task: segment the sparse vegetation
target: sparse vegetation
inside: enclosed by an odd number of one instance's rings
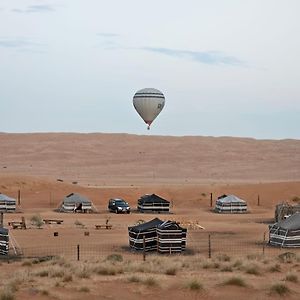
[[[122,262],[123,260],[123,259],[122,255],[118,254],[111,254],[110,256],[109,254],[106,258],[106,260],[116,262]]]
[[[281,268],[280,264],[276,264],[272,266],[269,268],[269,271],[273,273],[276,272],[281,272]]]
[[[291,200],[296,203],[300,203],[300,196],[294,196],[294,198],[293,196]]]
[[[186,285],[187,288],[191,290],[201,290],[203,289],[203,285],[196,279],[192,279],[194,280],[189,281]]]
[[[228,279],[223,282],[224,285],[230,285],[244,287],[246,286],[245,280],[243,278],[239,277],[232,277]]]
[[[129,277],[128,277],[127,281],[128,279],[128,282],[136,283],[141,282],[140,278],[134,275]]]
[[[258,276],[261,275],[261,272],[258,266],[256,265],[250,265],[245,268],[245,273],[248,274],[254,275]]]
[[[174,267],[170,267],[172,268],[168,268],[165,272],[166,275],[176,275],[177,271],[178,270]]]
[[[158,286],[158,281],[153,277],[150,277],[146,278],[143,282],[144,284],[150,287]]]
[[[13,291],[12,291],[8,288],[4,288],[0,293],[0,300],[13,300],[15,299],[15,295],[14,295]]]
[[[90,291],[91,290],[87,287],[80,287],[79,290],[79,292],[89,293]]]
[[[42,217],[38,214],[34,215],[30,218],[31,223],[35,226],[39,228],[41,228],[44,223]]]
[[[295,274],[287,274],[285,280],[290,282],[297,283],[298,281],[298,276]]]
[[[273,284],[270,289],[271,293],[275,293],[281,296],[288,294],[290,291],[291,290],[287,287],[288,286],[282,283],[275,283],[277,284]]]

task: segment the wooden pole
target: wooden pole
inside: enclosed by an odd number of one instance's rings
[[[21,203],[21,192],[22,191],[18,190],[18,204],[20,207]]]
[[[80,259],[80,247],[78,243],[77,248],[77,261],[81,260]]]
[[[211,236],[209,233],[208,238],[208,257],[211,258]]]
[[[265,244],[266,234],[264,231],[263,240],[263,257],[265,254]]]
[[[145,240],[145,236],[143,236],[143,261],[146,261],[146,249]]]
[[[257,206],[260,206],[260,195],[258,194],[257,202]]]
[[[3,212],[0,212],[0,228],[3,228],[3,221],[4,217],[2,216],[4,216]]]
[[[210,207],[214,206],[213,205],[213,193],[210,193]]]

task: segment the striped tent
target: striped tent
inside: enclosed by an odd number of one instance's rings
[[[158,252],[163,253],[175,253],[184,251],[186,247],[186,241],[187,229],[180,227],[179,224],[173,221],[166,221],[158,226],[156,231],[157,231]]]
[[[8,229],[4,228],[0,228],[0,255],[7,255],[9,250],[9,240]]]
[[[64,198],[62,203],[59,209],[60,212],[91,212],[94,210],[92,206],[92,202],[87,198],[79,194],[75,193],[71,193]]]
[[[138,203],[137,207],[138,211],[143,212],[159,212],[157,213],[164,212],[169,212],[170,206],[170,202],[166,200],[155,194],[148,194],[141,196],[139,200],[138,198]]]
[[[283,247],[300,247],[300,212],[296,212],[291,216],[286,219],[269,226],[269,243],[272,245]]]
[[[165,222],[157,218],[156,218],[152,220],[151,221],[134,226],[130,227],[128,227],[129,239],[129,243],[130,247],[136,250],[143,250],[144,246],[143,244],[144,242],[144,237],[145,239],[145,251],[157,250],[157,234],[156,230],[158,226]]]
[[[217,202],[216,200],[215,212],[222,213],[243,213],[247,212],[247,205],[246,201],[243,200],[234,195],[223,195],[219,197],[218,196]]]
[[[5,195],[1,193],[0,194],[0,211],[3,212],[14,212],[16,209],[16,200]]]

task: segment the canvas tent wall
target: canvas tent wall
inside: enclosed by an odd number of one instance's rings
[[[234,195],[224,195],[219,197],[218,196],[215,207],[215,212],[222,213],[243,213],[247,212],[247,205],[246,201],[243,200]]]
[[[148,194],[141,196],[139,200],[138,198],[138,203],[137,207],[138,211],[143,212],[159,212],[157,213],[164,212],[169,212],[170,208],[170,202],[166,200],[155,194]]]
[[[157,234],[156,229],[159,225],[163,223],[163,221],[157,218],[145,223],[130,227],[128,227],[129,239],[129,243],[130,247],[136,250],[143,250],[144,246],[143,243],[145,237],[145,251],[157,250]]]
[[[77,193],[71,193],[64,198],[62,203],[59,209],[59,211],[64,212],[91,212],[95,210],[93,206],[91,201],[87,198]]]
[[[176,253],[184,251],[186,247],[186,239],[187,229],[180,227],[179,224],[173,221],[166,221],[158,226],[156,231],[157,231],[158,252],[163,253]]]
[[[0,212],[14,212],[16,209],[16,200],[5,195],[1,193],[0,194]]]
[[[4,228],[0,228],[0,255],[7,255],[9,250],[9,240],[8,229]]]
[[[283,247],[300,247],[300,213],[298,212],[284,220],[282,220],[274,224],[269,226],[269,243],[272,245]]]

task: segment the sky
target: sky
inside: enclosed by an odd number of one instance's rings
[[[187,135],[206,136],[227,136],[250,137],[261,139],[300,139],[300,17],[300,1],[296,0],[153,0],[149,1],[139,0],[0,0],[0,132],[93,132],[183,136]],[[165,95],[166,103],[164,109],[153,123],[150,131],[134,109],[132,99],[136,91],[146,87],[159,89]]]

